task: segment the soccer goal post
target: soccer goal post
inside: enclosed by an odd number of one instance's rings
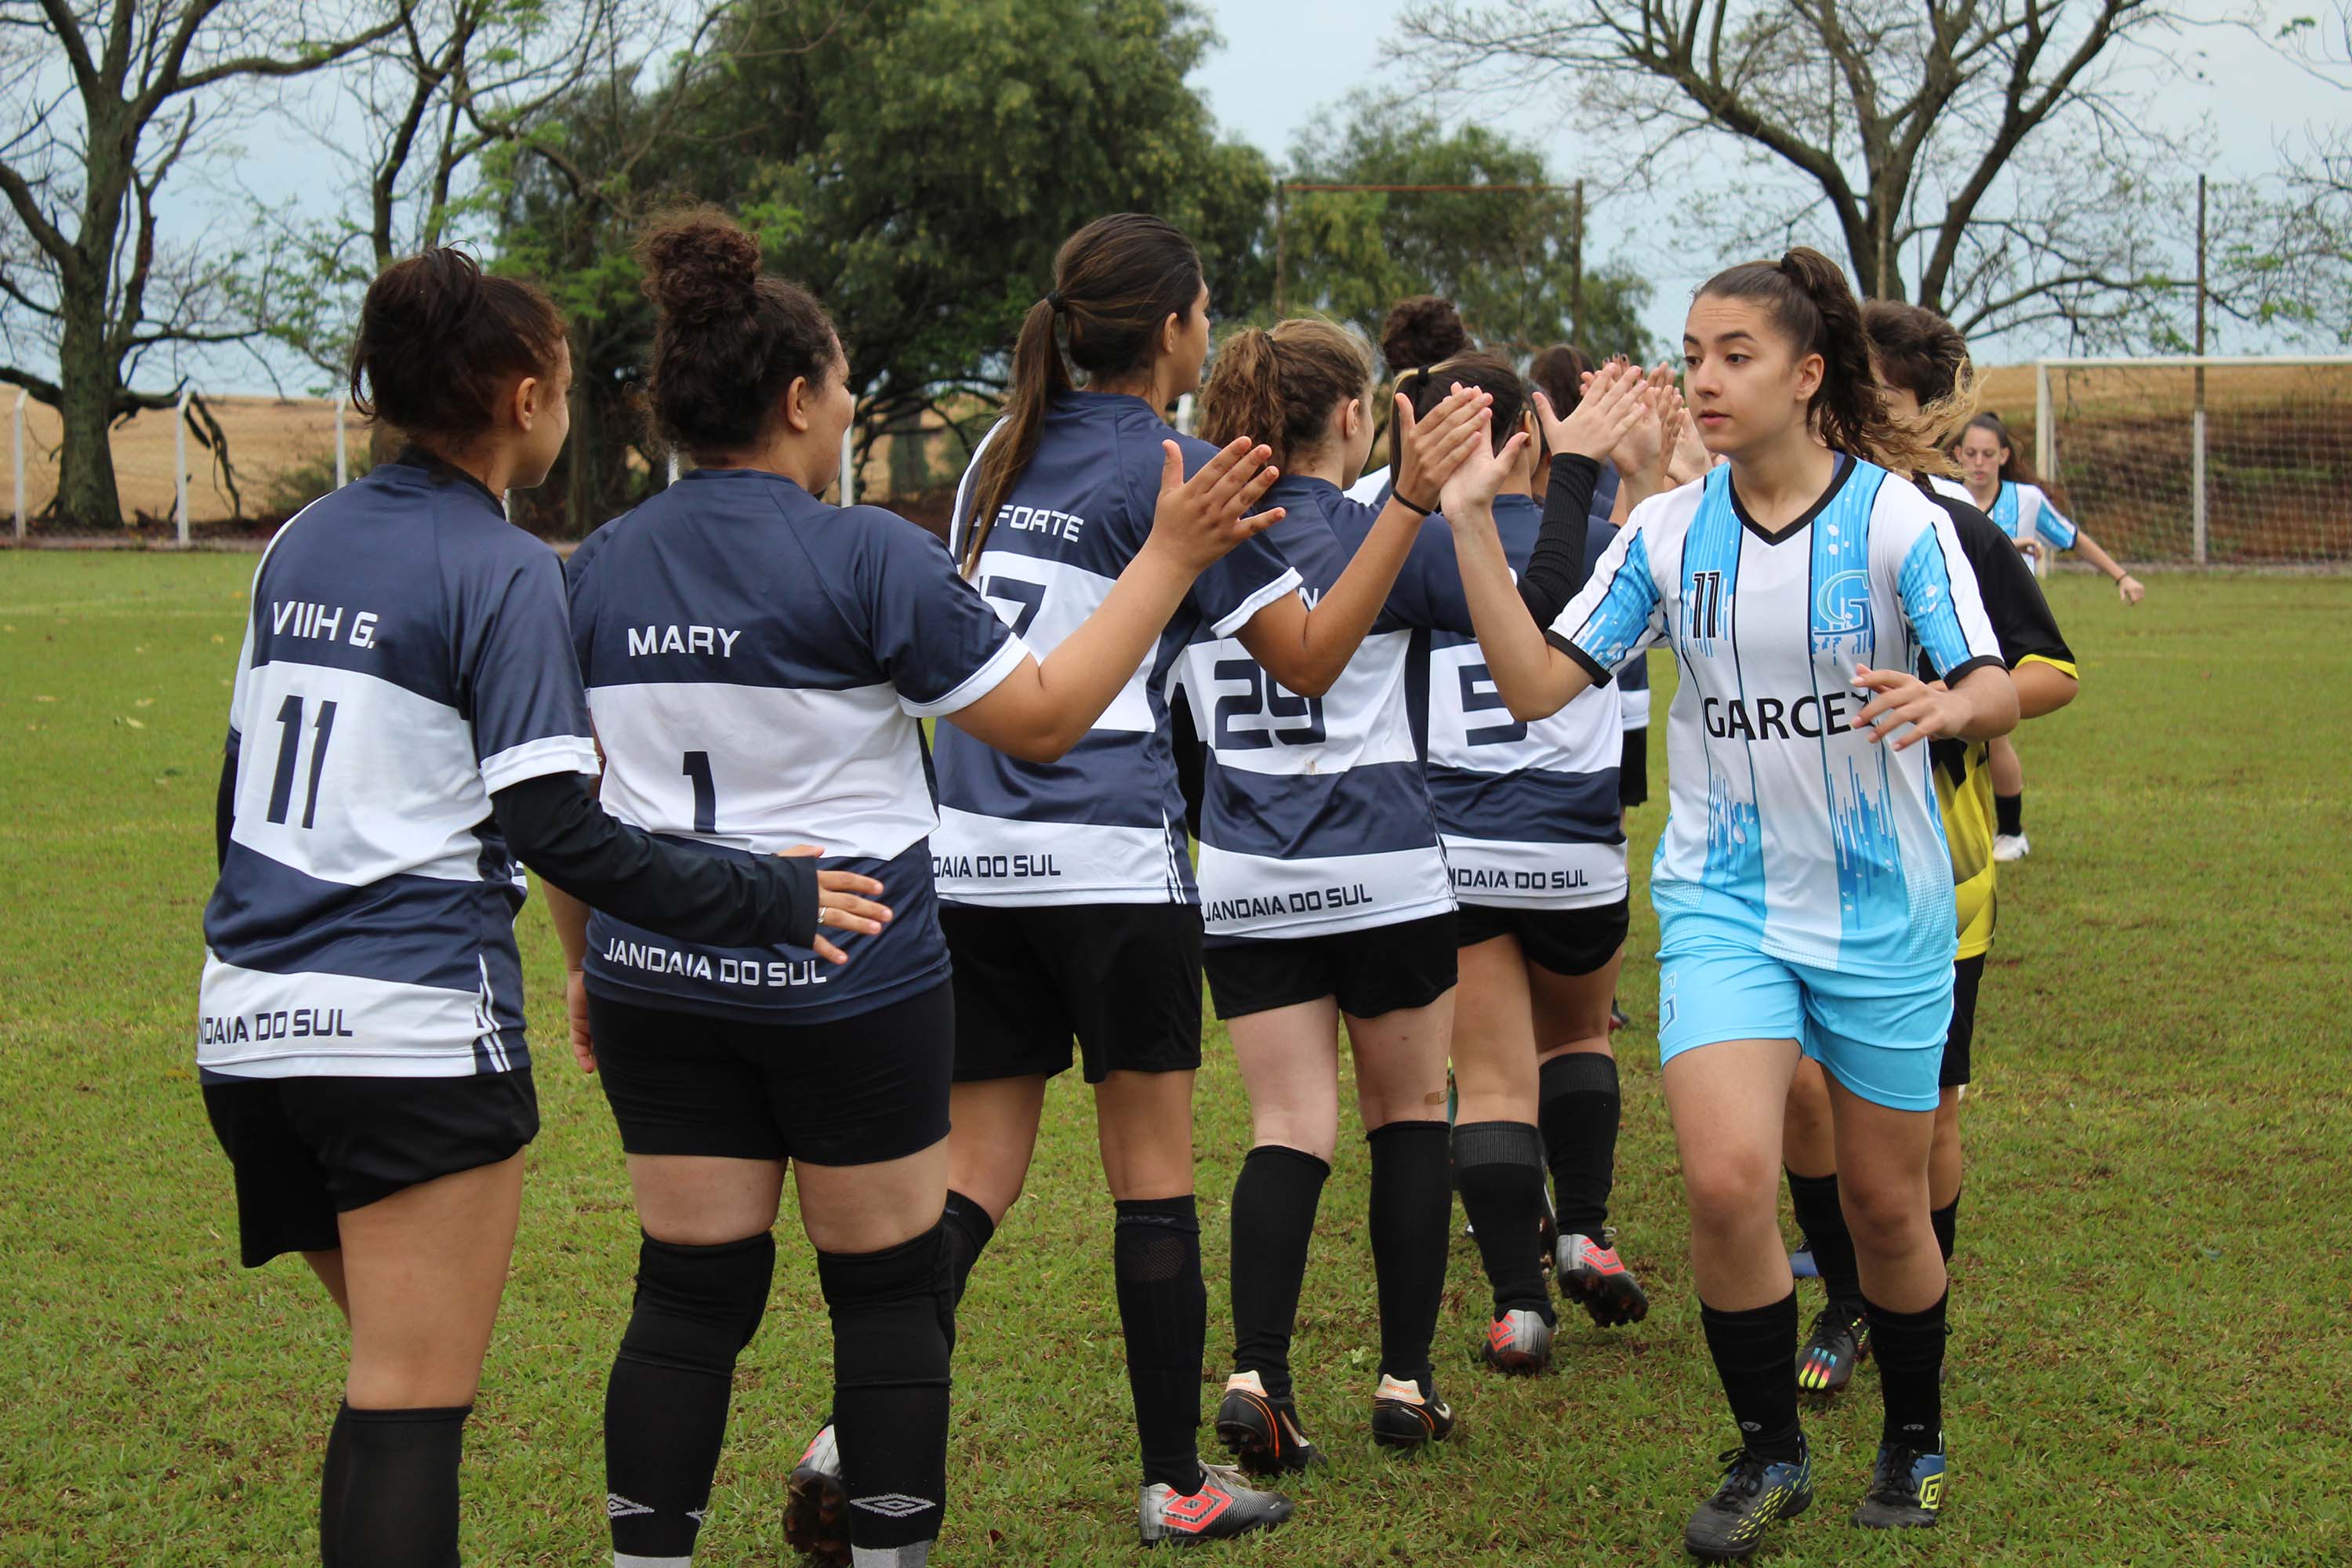
[[[2056,358],[2037,362],[2032,464],[2059,496],[2061,509],[2119,560],[2186,564],[2352,566],[2352,356],[2179,356]]]

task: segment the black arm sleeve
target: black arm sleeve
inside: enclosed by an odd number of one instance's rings
[[[1560,453],[1552,459],[1540,530],[1528,564],[1517,579],[1520,597],[1539,627],[1548,630],[1587,581],[1591,505],[1601,471],[1596,460],[1577,454]]]
[[[817,892],[814,858],[762,857],[748,860],[679,847],[621,823],[604,812],[582,773],[555,773],[520,781],[491,797],[496,820],[515,856],[525,865],[578,900],[623,921],[680,940],[731,946],[811,945],[816,934]]]
[[[216,792],[215,824],[216,871],[225,866],[226,852],[232,838],[238,749],[234,731],[225,746],[223,767]]]

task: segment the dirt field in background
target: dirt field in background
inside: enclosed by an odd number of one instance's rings
[[[324,465],[331,474],[334,450],[334,410],[331,401],[231,396],[211,402],[228,440],[227,454],[242,493],[243,508],[235,507],[209,452],[191,429],[187,442],[190,516],[196,522],[216,522],[241,511],[248,518],[267,514],[276,480],[308,465]],[[174,411],[145,411],[113,429],[112,443],[125,522],[170,523],[174,510]],[[28,398],[25,405],[26,506],[28,518],[37,518],[50,503],[58,480],[60,426],[56,411]],[[0,429],[0,508],[13,508],[15,475],[12,446]],[[6,420],[15,404],[16,389],[0,384],[0,421]],[[362,422],[352,419],[349,437],[354,456],[366,449]]]

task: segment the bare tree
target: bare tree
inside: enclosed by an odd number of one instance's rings
[[[2352,345],[2352,128],[2339,115],[2281,141],[2279,168],[2269,179],[2243,184],[2220,192],[2211,300],[2220,314],[2288,336],[2336,346]],[[2352,111],[2352,4],[2339,4],[2329,17],[2297,16],[2268,39],[2286,62],[2337,91],[2342,108]]]
[[[1457,86],[1550,87],[1571,99],[1565,123],[1616,155],[1629,183],[1693,176],[1711,194],[1677,215],[1733,251],[1826,230],[1870,295],[1915,299],[1975,332],[2058,321],[2079,336],[2112,335],[2176,279],[2167,275],[2179,239],[2169,171],[2182,150],[2151,127],[2145,95],[2174,69],[2153,43],[2187,25],[2172,0],[1431,0],[1406,18],[1409,54],[1441,81]]]
[[[143,408],[170,406],[177,392],[140,392],[131,385],[148,355],[175,346],[251,342],[256,331],[237,307],[239,289],[270,286],[274,273],[243,247],[210,235],[202,246],[167,244],[158,229],[157,196],[164,183],[216,143],[248,106],[237,92],[325,68],[399,31],[406,0],[0,0],[0,193],[7,203],[0,234],[0,332],[12,359],[26,346],[55,354],[56,380],[2,364],[0,374],[59,409],[63,433],[58,510],[81,526],[119,526],[121,513],[107,434],[111,421]]]

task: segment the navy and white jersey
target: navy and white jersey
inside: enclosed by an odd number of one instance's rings
[[[509,524],[497,498],[472,478],[406,453],[308,508],[278,533],[258,567],[232,697],[228,745],[236,770],[233,827],[217,885],[206,907],[197,1058],[207,1077],[446,1077],[525,1066],[521,973],[512,926],[527,886],[493,822],[490,795],[525,779],[595,770],[595,755],[568,634],[561,568],[548,547]]]
[[[919,719],[952,714],[991,692],[1027,658],[1027,649],[955,569],[939,539],[893,513],[872,507],[835,508],[772,472],[699,468],[592,535],[569,563],[578,659],[605,762],[602,801],[615,817],[663,837],[732,856],[771,855],[803,842],[822,849],[821,866],[877,878],[895,919],[878,933],[833,936],[850,961],[837,967],[793,947],[721,949],[671,941],[599,912],[591,920],[586,979],[600,994],[646,1005],[759,1021],[819,1023],[898,1001],[945,977],[949,963],[934,906],[929,836],[936,822]]]
[[[1184,811],[1168,732],[1168,671],[1200,626],[1230,636],[1265,606],[1297,592],[1300,580],[1264,536],[1247,541],[1202,574],[1155,646],[1080,742],[1056,763],[1023,763],[951,729],[935,737],[940,824],[932,844],[940,893],[948,901],[996,907],[1199,901],[1186,847]],[[974,577],[980,591],[1042,659],[1094,613],[1149,536],[1156,510],[1166,439],[1177,439],[1191,474],[1219,449],[1173,431],[1139,397],[1072,391],[1052,398],[1033,458],[988,531]],[[978,457],[959,491],[955,532],[959,561],[973,521],[967,515]]]
[[[1382,926],[1445,912],[1454,907],[1412,730],[1406,687],[1413,629],[1425,625],[1431,595],[1408,565],[1379,619],[1327,694],[1311,700],[1282,689],[1237,641],[1203,626],[1185,651],[1178,674],[1206,746],[1199,870],[1207,942],[1310,936]],[[1267,535],[1302,576],[1310,600],[1331,589],[1370,531],[1378,514],[1326,480],[1285,475],[1263,501],[1287,510]]]
[[[1494,685],[1481,647],[1467,631],[1468,614],[1451,540],[1440,535],[1428,576],[1450,600],[1427,640],[1425,732],[1428,784],[1455,893],[1464,904],[1559,909],[1612,904],[1627,897],[1626,851],[1620,826],[1621,699],[1607,684],[1587,689],[1554,715],[1530,723],[1514,720]],[[1500,541],[1515,574],[1525,569],[1541,527],[1542,507],[1524,493],[1497,496],[1492,507]],[[1588,534],[1588,567],[1604,552],[1618,531],[1602,521]],[[1644,656],[1635,653],[1627,667],[1637,668]]]
[[[1954,941],[1952,871],[1931,783],[1929,748],[1870,744],[1852,723],[1871,695],[1851,685],[1856,667],[1910,671],[1923,655],[1951,681],[2000,658],[1972,574],[1941,507],[1883,468],[1840,456],[1831,489],[1791,527],[1769,536],[1742,511],[1727,466],[1638,508],[1587,585],[1552,626],[1550,639],[1601,679],[1630,653],[1663,642],[1676,653],[1682,676],[1667,717],[1670,811],[1653,868],[1653,898],[1663,921],[1700,919],[1773,956],[1855,974],[1904,975],[1950,959]]]
[[[1378,508],[1382,506],[1391,487],[1392,467],[1388,464],[1361,476],[1344,489],[1346,498],[1360,504]]]
[[[2041,487],[2002,479],[1987,515],[2013,540],[2021,543],[2038,542],[2062,552],[2074,547],[2080,531],[2055,506]],[[1929,483],[1940,492],[1975,506],[1974,498],[1961,480],[1946,476],[1930,476]]]

